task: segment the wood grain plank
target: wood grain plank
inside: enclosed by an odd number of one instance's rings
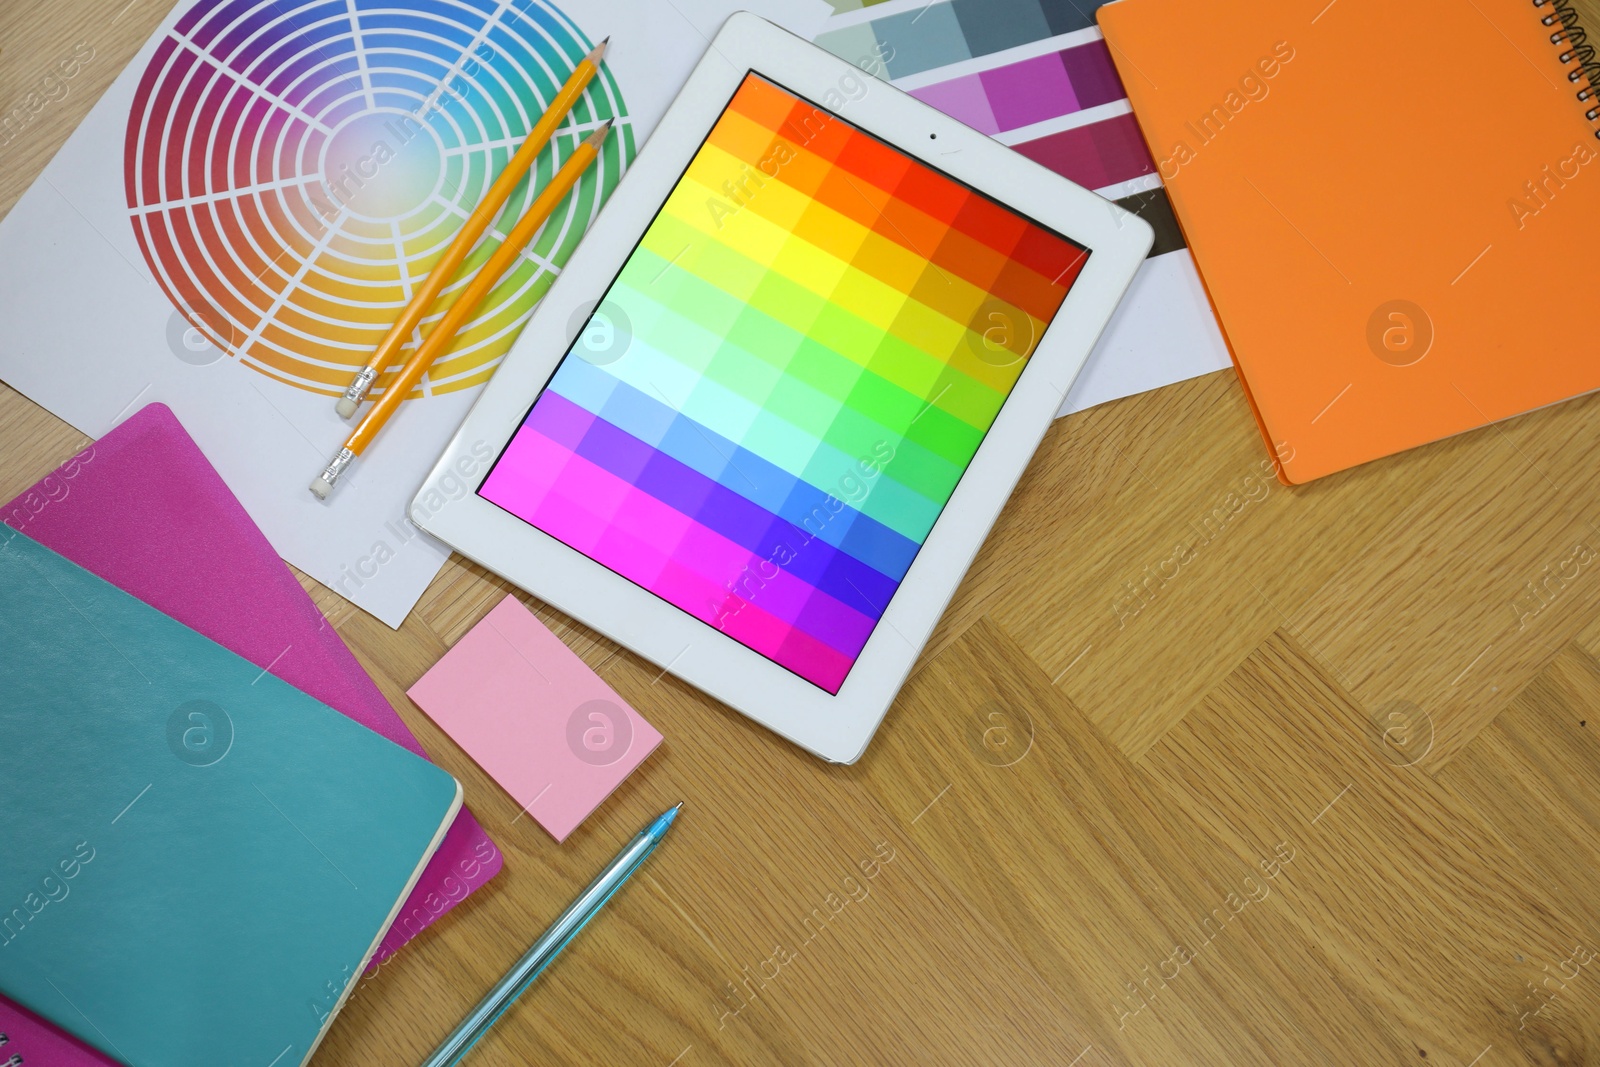
[[[62,463],[91,443],[91,439],[48,413],[7,386],[0,384],[0,442],[5,442],[4,462],[0,464],[0,500],[10,500],[36,483]],[[41,500],[21,502],[29,512],[47,506],[48,496]]]
[[[1299,488],[1277,483],[1238,381],[1226,371],[1060,420],[1003,517],[951,614],[955,621],[981,603],[1124,752],[1137,757],[1325,582],[1406,505],[1414,483],[1438,479],[1467,447],[1449,442]],[[988,590],[980,599],[966,588]]]
[[[1279,876],[1288,869],[1274,840],[1249,857],[1236,855],[1214,843],[1164,789],[1134,768],[999,627],[980,619],[912,681],[903,707],[872,751],[867,773],[903,818],[915,818],[922,795],[943,796],[922,818],[918,833],[942,874],[1091,1028],[1095,1049],[1115,1060],[1142,1063],[1391,1062],[1410,1050],[1366,1023],[1358,989],[1333,982],[1316,946],[1277,917]],[[907,780],[922,785],[904,795]]]
[[[1532,1062],[1582,1062],[1579,1050],[1600,1051],[1600,896],[1595,893],[1595,872],[1600,869],[1600,663],[1576,646],[1568,646],[1436,778],[1442,787],[1465,801],[1506,840],[1512,842],[1535,876],[1534,888],[1581,924],[1564,951],[1556,958],[1529,957],[1526,962],[1530,971],[1518,998],[1518,1036],[1522,1050]]]
[[[53,0],[48,4],[31,2],[0,5],[0,116],[14,117],[0,138],[0,215],[7,214],[172,6],[160,0],[136,0],[126,5],[105,0]]]
[[[1600,397],[1588,397],[1515,419],[1517,441],[1502,427],[1488,427],[1443,443],[1461,455],[1445,476],[1417,482],[1408,505],[1294,615],[1289,626],[1366,706],[1373,708],[1400,700],[1416,703],[1432,717],[1437,737],[1424,762],[1431,770],[1442,766],[1571,639],[1600,603],[1600,546],[1580,492],[1583,481],[1568,475],[1594,463],[1583,441],[1600,412]]]
[[[1288,837],[1299,853],[1287,874],[1285,917],[1318,945],[1341,984],[1360,989],[1373,1022],[1433,1061],[1467,1063],[1488,1047],[1502,1054],[1485,1062],[1527,1062],[1507,1055],[1520,1047],[1518,1007],[1526,982],[1539,976],[1538,961],[1563,959],[1576,939],[1590,936],[1586,922],[1540,889],[1538,873],[1507,839],[1469,804],[1433,780],[1419,763],[1401,766],[1362,725],[1363,710],[1290,636],[1279,633],[1267,642],[1146,755],[1143,765],[1181,799],[1214,840],[1243,857],[1258,854],[1270,841]],[[1582,1043],[1583,1032],[1575,1029],[1562,1034],[1562,1043]]]
[[[1596,613],[1590,620],[1574,637],[1575,644],[1587,651],[1590,655],[1600,657],[1600,613]],[[1600,542],[1593,546],[1600,550]]]

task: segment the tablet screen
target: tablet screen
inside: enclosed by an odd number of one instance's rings
[[[1087,258],[1089,251],[754,73],[747,76],[618,274],[478,490],[480,496],[830,693],[837,693]]]

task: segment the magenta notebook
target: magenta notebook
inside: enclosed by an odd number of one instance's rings
[[[167,407],[151,403],[0,509],[0,520],[385,737],[426,758],[426,753]],[[503,857],[472,814],[463,808],[373,959],[380,962],[499,871]],[[13,1054],[38,1055],[40,1063],[105,1064],[111,1062],[0,998],[0,1031],[10,1039],[0,1050],[0,1064]]]

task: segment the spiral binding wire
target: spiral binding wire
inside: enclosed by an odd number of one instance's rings
[[[1549,37],[1553,46],[1565,46],[1558,59],[1564,65],[1575,64],[1566,76],[1572,83],[1585,82],[1584,88],[1575,93],[1578,101],[1591,104],[1584,116],[1592,122],[1600,122],[1600,87],[1600,62],[1597,58],[1596,47],[1588,42],[1585,30],[1579,23],[1579,16],[1569,0],[1532,0],[1534,7],[1553,9],[1540,20],[1548,27],[1558,27]],[[1600,139],[1600,129],[1596,129],[1595,136]]]

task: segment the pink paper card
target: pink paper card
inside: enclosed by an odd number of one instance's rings
[[[563,841],[659,744],[663,737],[513,596],[507,596],[408,691],[412,699],[558,841]]]

